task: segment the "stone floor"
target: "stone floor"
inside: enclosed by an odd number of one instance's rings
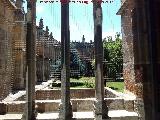
[[[117,93],[117,92],[113,90],[109,90],[113,93],[117,96],[119,97],[115,98],[106,98],[108,102],[108,100],[113,101],[112,99],[114,99],[115,103],[113,102],[110,105],[109,113],[108,114],[111,118],[111,120],[138,120],[138,114],[134,112],[129,109],[130,112],[126,111],[126,109],[123,109],[123,106],[119,106],[123,103],[124,103],[124,99],[127,100],[134,100],[135,98],[135,96],[125,94],[121,93]],[[73,112],[73,119],[76,120],[94,120],[94,115],[92,111],[89,110],[91,109],[86,109],[90,111],[81,111]],[[56,110],[55,112],[51,111],[47,112],[47,111],[43,113],[38,113],[37,120],[58,120],[58,113]],[[0,120],[21,120],[22,114],[21,114],[17,112],[15,113],[8,113],[5,115],[0,115]],[[16,102],[15,100],[21,96],[25,95],[27,93],[24,91],[18,91],[17,93],[13,94],[11,94],[4,99],[3,102]],[[52,81],[53,80],[49,80],[49,81],[41,83],[41,84],[35,86],[36,90],[43,90],[48,88],[48,86]],[[45,100],[45,103],[49,105],[50,105],[56,101],[60,102],[59,101],[61,100]],[[36,100],[36,102],[42,102],[42,100]],[[91,99],[90,97],[89,101]],[[22,102],[24,101],[19,101]],[[87,104],[89,104],[88,102]]]
[[[109,111],[108,115],[109,115],[110,118],[111,116],[111,120],[138,120],[138,114],[134,112],[129,112],[125,110],[112,110],[114,111]],[[93,112],[73,112],[73,118],[76,120],[94,120],[94,116]],[[43,114],[38,113],[37,120],[58,120],[58,113],[54,113],[48,112],[50,113],[41,113]],[[0,120],[20,120],[22,116],[22,114],[8,114],[4,115],[0,115]]]

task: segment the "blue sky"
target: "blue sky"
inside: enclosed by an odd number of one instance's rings
[[[70,39],[74,41],[81,41],[83,35],[85,35],[86,41],[94,40],[93,39],[93,29],[94,31],[93,22],[93,6],[92,2],[87,3],[89,4],[75,2],[77,3],[70,2],[70,8],[69,6],[70,12]],[[36,13],[37,19],[36,18],[37,26],[41,17],[42,19],[43,17],[44,24],[45,26],[49,26],[50,33],[51,32],[53,32],[53,37],[59,41],[61,40],[61,5],[60,7],[61,3],[60,2],[48,3],[40,3],[40,0],[37,0],[37,9]],[[103,25],[102,29],[103,31],[102,36],[103,38],[110,35],[111,36],[115,36],[116,31],[117,32],[121,32],[121,17],[116,15],[116,13],[120,7],[120,0],[115,0],[111,3],[102,3],[103,17]],[[26,1],[25,3],[25,10],[26,8]],[[103,0],[106,1],[108,0]]]

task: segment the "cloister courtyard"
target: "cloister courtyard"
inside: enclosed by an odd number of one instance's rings
[[[49,6],[47,9],[48,11],[39,19],[37,19],[42,11],[36,4],[54,4],[50,1],[28,0],[0,0],[0,90],[0,120],[160,120],[160,61],[160,13],[160,0],[123,0],[119,1],[119,7],[114,15],[108,11],[115,12],[115,10],[109,10],[108,6],[118,1],[116,0],[109,0],[105,1],[99,0],[85,1],[85,5],[92,5],[91,9],[87,11],[86,7],[80,11],[84,9],[83,18],[77,16],[78,22],[73,14],[81,16],[78,12],[78,7],[74,10],[70,3],[75,4],[76,1],[63,0],[59,1],[59,15],[57,15],[56,7],[51,5],[51,16],[49,13]],[[114,25],[111,19],[115,14],[121,18],[121,31],[114,34],[114,36],[104,36],[104,30],[111,25],[114,30],[118,25]],[[52,25],[44,27],[47,23],[51,24],[49,20],[53,17],[54,28],[53,30]],[[110,19],[110,25],[102,24]],[[43,19],[44,15],[48,15],[48,20]],[[102,9],[105,3],[108,9]],[[79,1],[76,4],[84,3],[84,1]],[[75,35],[77,40],[71,39]],[[107,19],[104,19],[106,14],[108,15]],[[92,16],[93,22],[88,16]],[[25,9],[23,5],[27,5]],[[91,29],[92,32],[87,32]],[[118,6],[113,6],[113,8]]]

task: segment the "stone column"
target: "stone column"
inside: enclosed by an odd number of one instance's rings
[[[36,30],[35,32],[36,28],[36,1],[30,0],[28,0],[27,3],[27,29],[26,44],[27,52],[26,50],[27,56],[27,63],[28,79],[26,81],[26,109],[24,116],[23,114],[23,119],[26,120],[35,120],[36,117],[35,112],[35,89],[36,73],[36,63],[35,48],[35,44],[36,38],[35,40],[36,34],[35,36]]]
[[[61,3],[61,68],[62,66],[61,75],[61,98],[60,111],[59,116],[60,120],[71,120],[72,118],[72,107],[70,101],[70,39],[69,22],[69,0],[63,0],[63,3]]]
[[[143,81],[148,81],[149,77],[148,71],[149,66],[148,53],[148,45],[146,35],[146,23],[144,17],[145,16],[144,11],[144,6],[142,2],[144,0],[126,0],[122,5],[119,11],[118,10],[118,14],[120,13],[122,20],[122,30],[123,44],[122,42],[123,50],[123,74],[125,86],[125,92],[131,94],[131,93],[135,95],[136,97],[135,101],[134,102],[134,111],[138,113],[138,116],[140,120],[144,120],[144,112],[143,93],[144,86],[143,85]],[[125,105],[126,109],[128,108]]]
[[[44,68],[45,64],[44,66],[45,54],[45,46],[44,48],[45,44],[45,37],[43,37],[42,43],[43,49],[42,62],[42,80],[44,83],[45,79],[44,73],[45,71],[45,66]]]
[[[139,117],[139,120],[156,120],[160,119],[160,105],[158,101],[160,101],[160,95],[159,90],[160,82],[159,83],[160,76],[159,74],[160,66],[159,62],[160,58],[159,54],[160,48],[159,50],[160,42],[159,43],[160,34],[159,36],[160,27],[159,25],[160,17],[159,13],[160,7],[158,7],[160,4],[159,0],[126,0],[122,6],[121,7],[120,12],[122,16],[123,46],[124,50],[123,48],[125,54],[123,56],[124,64],[123,69],[124,67],[124,78],[126,90],[127,91],[134,93],[136,95],[136,99],[134,105],[134,110],[138,113]]]
[[[143,82],[144,87],[143,91],[144,95],[143,96],[144,100],[145,116],[145,120],[159,120],[160,118],[160,79],[160,33],[160,13],[159,15],[160,9],[160,1],[158,0],[146,0],[144,3],[146,9],[147,30],[149,50],[150,60],[149,72],[148,73],[150,76],[148,80],[145,79]]]
[[[102,34],[102,11],[101,2],[97,0],[94,0],[93,3],[93,8],[94,24],[94,36],[95,52],[95,84],[95,93],[96,99],[94,104],[95,120],[100,120],[109,119],[108,114],[108,108],[104,100],[104,87],[103,70],[103,51]]]
[[[158,7],[160,4],[159,0],[145,0],[147,1],[141,0],[136,0],[135,5],[135,18],[131,21],[136,23],[136,28],[138,28],[134,31],[137,31],[132,33],[136,33],[138,34],[133,34],[133,38],[137,36],[137,40],[136,42],[134,38],[134,44],[135,49],[140,49],[134,53],[134,58],[135,63],[134,67],[135,75],[135,84],[136,82],[134,89],[135,89],[135,93],[138,99],[136,102],[135,107],[135,111],[136,109],[139,115],[140,119],[141,120],[156,120],[160,119],[160,102],[159,104],[160,96],[159,90],[160,86],[160,82],[159,81],[160,77],[159,72],[160,68],[160,64],[159,62],[160,58],[159,53],[160,55],[160,47],[159,49],[160,43],[159,39],[160,37],[159,33],[160,29],[160,23],[159,25],[160,16],[159,14],[160,8]],[[136,56],[139,55],[138,57]]]

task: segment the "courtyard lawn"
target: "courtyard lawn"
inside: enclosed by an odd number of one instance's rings
[[[79,79],[70,78],[70,82],[82,82],[86,81],[87,82],[94,83],[95,81],[95,77],[83,77]]]
[[[95,77],[83,77],[79,79],[70,78],[70,84],[71,88],[95,88]],[[108,87],[119,92],[123,92],[124,90],[124,82],[108,82],[106,83],[107,87]],[[59,83],[52,83],[52,87],[60,87],[60,83],[61,85],[60,81]]]
[[[70,80],[71,84],[71,87],[76,88],[94,88],[95,86],[94,82],[95,84],[95,77],[83,77],[79,79],[75,79],[71,78]]]
[[[71,82],[78,82],[77,85],[78,86],[74,86],[72,87],[84,88],[88,87],[87,88],[89,87],[90,88],[94,88],[95,84],[95,77],[83,77],[79,79],[75,79],[71,78],[70,81]],[[119,92],[123,92],[124,90],[124,82],[108,82],[106,83],[107,87],[108,87]]]
[[[124,92],[124,82],[107,82],[106,85],[108,87],[119,92]]]

